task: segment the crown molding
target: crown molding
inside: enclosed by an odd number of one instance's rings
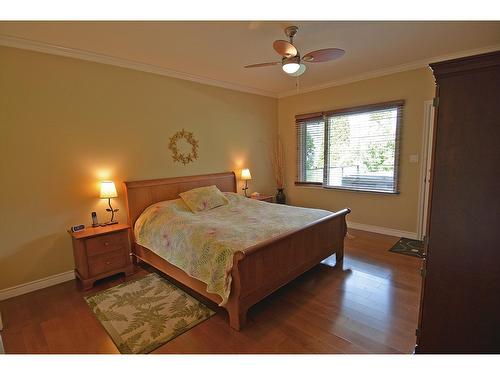
[[[420,60],[413,62],[390,67],[376,70],[324,83],[303,88],[300,89],[298,94],[295,90],[284,91],[278,94],[278,98],[282,98],[320,90],[328,88],[380,77],[401,72],[427,67],[432,63],[470,56],[485,53],[492,52],[500,50],[500,44],[496,44],[480,48],[461,51],[454,53]]]
[[[180,79],[217,87],[248,93],[269,97],[277,98],[277,93],[269,91],[228,82],[209,78],[173,70],[158,66],[125,59],[78,49],[70,48],[38,41],[0,34],[0,45],[10,47],[51,54],[61,56],[73,58],[125,68]]]
[[[248,93],[275,98],[282,98],[320,90],[397,73],[427,67],[429,64],[468,56],[500,50],[500,44],[492,45],[475,49],[460,51],[455,53],[433,57],[391,67],[380,69],[327,82],[307,87],[302,87],[298,94],[295,90],[289,90],[277,93],[270,91],[237,84],[177,71],[149,64],[73,48],[69,48],[38,41],[0,34],[0,45],[73,58],[105,64],[180,79],[186,80],[212,86]]]

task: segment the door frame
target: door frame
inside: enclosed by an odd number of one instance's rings
[[[426,234],[428,202],[429,198],[429,189],[430,169],[432,157],[432,151],[433,133],[435,110],[432,99],[424,102],[424,114],[422,136],[421,156],[419,186],[418,212],[417,231],[417,238],[422,241]]]

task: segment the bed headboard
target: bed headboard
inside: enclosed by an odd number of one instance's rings
[[[234,172],[227,172],[223,173],[169,178],[138,181],[134,181],[124,182],[128,219],[128,223],[133,227],[137,219],[144,210],[144,209],[153,204],[162,201],[175,199],[179,198],[179,194],[194,188],[206,186],[215,185],[223,192],[237,192],[236,187],[236,177]]]

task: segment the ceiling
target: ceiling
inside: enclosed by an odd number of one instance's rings
[[[352,22],[342,21],[224,22],[220,21],[194,22],[119,22],[0,22],[0,35],[21,38],[67,48],[81,50],[150,65],[180,73],[184,73],[222,85],[227,84],[245,91],[259,92],[272,96],[283,96],[296,90],[296,79],[288,76],[277,66],[263,68],[245,69],[243,65],[280,60],[271,45],[275,39],[286,39],[283,30],[287,25],[297,25],[299,30],[294,42],[302,55],[310,51],[330,47],[342,48],[347,52],[341,59],[325,63],[309,64],[306,73],[299,78],[300,90],[308,90],[329,85],[371,73],[381,72],[403,66],[411,67],[416,61],[422,64],[466,51],[500,49],[500,22]]]

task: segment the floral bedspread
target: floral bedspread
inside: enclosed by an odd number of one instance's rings
[[[137,243],[151,250],[172,264],[183,270],[189,275],[207,284],[207,291],[222,296],[221,306],[227,302],[231,287],[231,270],[233,262],[233,254],[268,239],[298,228],[330,214],[329,211],[274,204],[250,199],[234,193],[224,193],[230,202],[226,205],[194,214],[181,199],[159,202],[147,208],[136,221],[134,231]]]

